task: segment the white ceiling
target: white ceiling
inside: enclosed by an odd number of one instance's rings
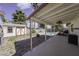
[[[65,23],[70,21],[76,17],[77,15],[78,13],[79,15],[79,4],[77,3],[52,3],[48,4],[34,15],[33,17],[32,15],[32,19],[38,22],[42,23],[46,23],[52,25],[53,25],[58,21],[60,20],[64,22]]]

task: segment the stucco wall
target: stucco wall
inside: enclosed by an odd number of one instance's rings
[[[16,28],[16,35],[22,35],[29,34],[29,29],[26,28],[28,27],[25,27],[21,28]]]
[[[16,36],[16,32],[15,31],[16,27],[13,27],[13,32],[12,33],[8,33],[8,27],[7,26],[3,26],[3,33],[4,33],[3,37],[5,37]]]
[[[79,28],[79,15],[77,16],[75,16],[77,17],[70,22],[72,23],[74,28]],[[79,29],[74,29],[74,31],[72,33],[77,35],[78,37],[78,46],[79,44]]]
[[[79,15],[77,15],[71,22],[73,25],[74,23],[74,28],[79,28]]]
[[[30,32],[30,28],[29,30],[26,26],[25,29],[25,34],[29,34]]]
[[[13,31],[12,33],[8,33],[8,26],[3,26],[3,33],[4,33],[3,37],[8,37],[12,36],[21,35],[29,34],[29,29],[26,27],[21,27],[23,28],[19,27],[21,28],[15,27],[14,26],[12,27]]]
[[[18,28],[16,28],[16,35],[20,35],[20,29]]]
[[[25,33],[25,28],[21,28],[21,35],[24,35]]]

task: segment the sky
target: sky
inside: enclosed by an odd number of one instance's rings
[[[0,10],[4,12],[4,16],[10,21],[14,20],[12,18],[14,17],[12,15],[16,10],[21,9],[23,10],[26,15],[27,16],[28,16],[33,12],[33,8],[31,4],[29,3],[0,3]],[[0,20],[0,25],[2,22],[0,18]]]

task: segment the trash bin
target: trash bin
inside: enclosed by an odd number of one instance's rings
[[[78,45],[78,36],[74,34],[69,34],[68,37],[68,43],[76,45]]]

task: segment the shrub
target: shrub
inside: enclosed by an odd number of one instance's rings
[[[35,33],[36,32],[34,28],[32,31],[32,33]]]

